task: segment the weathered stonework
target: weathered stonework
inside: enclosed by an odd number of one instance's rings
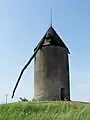
[[[50,45],[52,46],[46,46],[39,50],[34,60],[34,99],[37,100],[54,100],[56,99],[61,100],[61,88],[65,88],[65,95],[64,95],[65,97],[70,99],[70,94],[69,77],[69,68],[68,57],[68,53],[66,49],[62,47],[58,46]]]

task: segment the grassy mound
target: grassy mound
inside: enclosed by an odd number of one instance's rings
[[[60,102],[55,101],[51,101],[49,102],[22,102],[14,103],[10,103],[6,105],[0,105],[0,120],[90,120],[90,104],[88,103],[71,102],[66,102],[58,101]]]

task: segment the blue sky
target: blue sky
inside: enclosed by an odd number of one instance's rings
[[[0,3],[0,102],[4,102],[5,100],[5,94],[8,93],[8,101],[15,101],[19,100],[19,97],[27,97],[30,101],[33,97],[34,71],[34,66],[33,61],[25,72],[23,76],[16,92],[13,100],[10,99],[12,91],[20,72],[22,68],[28,60],[33,53],[33,50],[39,41],[47,30],[50,24],[50,10],[52,6],[53,12],[53,26],[57,32],[63,39],[67,46],[68,46],[71,53],[69,57],[70,63],[70,71],[71,93],[71,98],[72,100],[83,101],[88,101],[90,102],[90,64],[90,30],[90,1],[88,0],[74,0],[76,1],[70,0],[37,0],[39,1],[33,0],[1,0]]]

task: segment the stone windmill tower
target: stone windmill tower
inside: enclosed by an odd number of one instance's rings
[[[70,92],[69,75],[69,62],[68,57],[69,51],[67,47],[62,40],[58,35],[52,26],[50,26],[46,33],[34,50],[34,53],[28,62],[22,70],[19,77],[13,92],[12,97],[13,99],[14,95],[14,94],[19,82],[24,71],[30,63],[34,57],[34,99],[37,100],[56,100],[56,99],[60,100],[64,100],[64,98],[68,98],[69,101],[70,99]]]

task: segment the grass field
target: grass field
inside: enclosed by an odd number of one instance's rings
[[[52,101],[48,102],[48,101],[46,102],[22,102],[12,103],[0,105],[0,120],[90,120],[90,104],[88,103],[72,102],[67,102],[63,101],[65,102],[59,101]]]

